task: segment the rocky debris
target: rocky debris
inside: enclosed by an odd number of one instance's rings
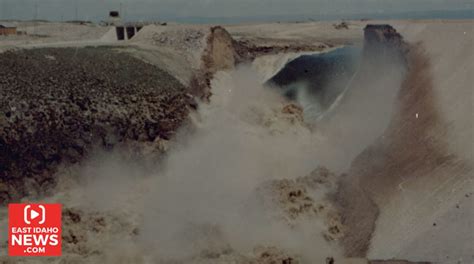
[[[337,175],[322,167],[319,167],[308,175],[303,177],[299,177],[294,180],[285,179],[269,181],[264,184],[257,189],[258,194],[265,207],[271,209],[276,208],[282,212],[274,215],[284,221],[290,226],[294,226],[302,219],[311,219],[316,220],[321,218],[327,228],[323,233],[323,237],[328,241],[333,241],[341,239],[344,236],[345,228],[342,222],[342,218],[336,207],[329,202],[326,196],[335,186]]]
[[[289,104],[284,106],[282,110],[282,113],[286,115],[292,124],[299,123],[304,123],[303,108],[293,103],[291,103]]]
[[[364,52],[374,53],[378,54],[380,59],[386,59],[386,56],[393,56],[395,53],[401,56],[405,56],[408,51],[408,44],[404,42],[403,37],[390,25],[380,25],[368,24],[364,29]],[[388,53],[383,55],[385,56],[380,56],[381,54],[389,52]]]
[[[138,227],[128,221],[128,218],[121,215],[109,212],[108,213],[102,212],[85,211],[76,208],[67,207],[63,209],[62,218],[63,223],[62,238],[62,243],[63,251],[67,256],[76,255],[84,256],[97,255],[103,253],[104,248],[97,247],[101,240],[102,242],[104,237],[113,237],[114,234],[123,234],[124,229],[128,231],[130,237],[136,237],[139,233]]]
[[[184,27],[180,26],[172,27],[166,27],[154,25],[148,25],[135,35],[131,42],[138,45],[154,46],[159,47],[164,50],[169,50],[175,55],[181,56],[186,61],[186,65],[180,65],[180,67],[188,67],[193,70],[197,70],[201,68],[201,56],[206,47],[209,33],[209,29],[205,27]]]
[[[177,50],[187,51],[192,50],[198,50],[204,48],[202,40],[207,34],[206,30],[201,29],[187,28],[180,28],[182,29],[169,30],[162,32],[157,33],[152,36],[153,44],[157,46],[167,46]]]
[[[318,214],[318,207],[313,198],[310,197],[304,185],[300,184],[293,180],[284,179],[282,180],[276,180],[269,182],[257,191],[267,194],[264,199],[268,196],[270,200],[269,202],[278,206],[283,211],[283,215],[289,223],[301,216],[312,217]]]
[[[56,183],[52,175],[57,165],[63,162],[75,163],[81,160],[93,146],[109,148],[126,141],[153,142],[159,139],[169,140],[187,117],[189,101],[185,88],[174,78],[158,68],[127,55],[103,48],[77,48],[24,50],[4,53],[0,58],[0,203],[5,203],[27,195],[46,193]]]
[[[256,257],[256,259],[250,263],[261,264],[295,264],[302,263],[295,256],[291,256],[275,247],[258,247],[254,249],[254,254]]]
[[[237,55],[236,60],[240,63],[251,62],[257,57],[265,55],[272,55],[280,53],[298,52],[315,51],[321,51],[328,48],[333,46],[329,44],[316,44],[316,45],[309,43],[290,42],[282,40],[279,40],[278,43],[266,44],[262,44],[257,41],[246,39],[240,39],[238,40],[234,40],[233,45]]]

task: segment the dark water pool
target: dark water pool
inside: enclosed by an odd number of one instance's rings
[[[311,116],[317,116],[329,108],[339,95],[344,91],[357,68],[361,50],[354,47],[342,47],[329,52],[309,55],[303,55],[287,63],[284,68],[273,77],[266,84],[279,90],[288,98],[299,102]]]

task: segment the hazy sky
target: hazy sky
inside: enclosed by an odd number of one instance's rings
[[[391,13],[412,11],[451,10],[473,9],[474,0],[0,0],[0,19],[12,18],[23,19],[30,19],[34,18],[56,20],[64,19],[69,20],[77,18],[87,20],[98,20],[105,19],[109,10],[119,10],[122,5],[122,15],[126,18],[135,20],[144,19],[159,19],[160,17],[168,19],[192,17],[226,17],[287,16],[296,18],[300,15],[317,17],[321,15],[337,15],[341,16],[360,13],[369,14]]]

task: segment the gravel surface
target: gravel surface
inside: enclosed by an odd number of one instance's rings
[[[7,52],[0,56],[0,203],[5,203],[19,198],[30,192],[41,193],[55,185],[53,174],[56,167],[63,162],[78,162],[94,146],[110,148],[117,144],[128,140],[146,142],[170,138],[187,116],[189,99],[184,86],[170,75],[156,67],[129,56],[106,47],[96,48],[88,48],[38,49]]]

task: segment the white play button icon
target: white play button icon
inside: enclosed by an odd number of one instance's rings
[[[30,213],[30,219],[32,220],[36,218],[40,215],[39,213],[33,210],[31,210]]]
[[[39,211],[34,209],[33,210],[31,205],[26,205],[23,210],[24,210],[24,222],[27,224],[31,224],[31,221],[39,217],[40,218],[38,224],[44,224],[46,220],[45,212],[46,210],[44,206],[42,205],[38,205]]]

